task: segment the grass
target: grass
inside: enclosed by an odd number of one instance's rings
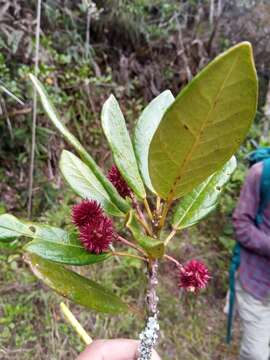
[[[223,310],[227,279],[228,252],[217,240],[213,234],[221,232],[214,228],[220,216],[215,215],[201,225],[199,229],[195,228],[182,234],[182,238],[174,239],[168,251],[180,260],[196,257],[204,259],[208,264],[213,277],[207,290],[199,295],[186,294],[178,290],[175,269],[172,264],[162,263],[160,267],[160,282],[159,286],[161,335],[158,348],[163,360],[175,359],[184,360],[234,360],[237,356],[238,335],[230,349],[224,343],[226,325]],[[59,304],[63,299],[36,280],[20,257],[14,257],[2,252],[0,263],[0,359],[30,360],[48,360],[75,359],[79,352],[83,350],[84,345],[72,328],[66,323],[61,314]],[[143,307],[146,284],[144,271],[137,260],[121,259],[120,263],[114,260],[77,270],[109,287],[128,301]],[[141,320],[130,316],[111,316],[93,313],[73,304],[68,304],[92,338],[112,338],[119,337],[136,338],[143,327]],[[44,216],[52,224],[62,226],[69,221],[69,207],[71,200],[69,195],[61,201],[61,207],[54,208]]]

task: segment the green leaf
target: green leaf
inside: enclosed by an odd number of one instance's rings
[[[189,192],[228,161],[232,156],[244,139],[256,113],[258,86],[251,45],[246,41],[233,47],[219,56],[213,61],[190,82],[177,97],[174,103],[167,109],[151,142],[149,154],[149,171],[152,184],[157,193],[164,199],[171,201]]]
[[[151,258],[162,258],[165,250],[164,243],[156,239],[143,234],[141,231],[141,228],[136,219],[135,215],[133,211],[130,211],[126,225],[129,229],[131,232],[134,238],[138,243],[147,253]]]
[[[103,130],[107,139],[113,154],[115,164],[131,189],[135,192],[138,197],[142,199],[146,197],[144,186],[141,178],[132,144],[128,131],[126,127],[125,120],[118,103],[114,96],[112,94],[103,105],[101,117]]]
[[[110,291],[97,283],[78,274],[68,269],[61,265],[44,259],[34,254],[27,254],[25,258],[26,261],[30,266],[34,274],[48,286],[63,296],[78,304],[90,309],[100,312],[115,314],[126,312],[128,312],[129,308],[124,302]]]
[[[0,249],[2,249],[9,250],[14,252],[20,245],[20,244],[17,238],[16,239],[12,241],[11,239],[9,242],[5,242],[0,240]]]
[[[19,220],[14,216],[9,214],[2,214],[4,215],[0,215],[0,241],[4,241],[7,242],[12,241],[17,237],[25,236],[27,237],[31,237],[35,236],[29,225]]]
[[[191,226],[197,223],[202,219],[207,216],[210,212],[214,210],[218,203],[218,200],[224,186],[229,180],[237,165],[234,155],[226,164],[222,169],[216,172],[209,177],[201,184],[197,187],[190,193],[184,196],[176,207],[173,217],[173,221],[172,222],[173,228],[180,230]]]
[[[157,128],[167,108],[171,105],[174,100],[174,97],[170,90],[166,90],[159,95],[149,103],[140,116],[136,125],[133,139],[135,154],[137,158],[139,169],[145,184],[148,188],[150,190],[155,193],[155,191],[152,185],[149,174],[148,165],[148,159],[149,149],[150,143]]]
[[[103,261],[111,257],[112,253],[103,253],[98,255],[88,252],[81,244],[76,233],[69,233],[61,229],[45,225],[37,225],[35,228],[35,235],[34,240],[26,244],[23,248],[28,252],[33,253],[45,259],[60,263],[78,266],[93,264]]]
[[[0,216],[0,242],[11,243],[17,238],[23,236],[34,240],[25,245],[24,249],[29,252],[34,253],[46,259],[56,262],[79,266],[84,265],[91,264],[103,261],[111,257],[112,253],[105,253],[97,255],[86,251],[80,242],[76,233],[68,233],[67,231],[54,227],[46,225],[41,225],[30,222],[22,221],[11,215],[5,214]]]
[[[83,163],[79,158],[72,153],[66,150],[63,150],[60,160],[60,168],[63,175],[65,179],[71,187],[77,194],[83,198],[93,199],[99,202],[107,213],[114,216],[122,216],[123,214],[114,204],[111,200],[108,194],[100,182],[90,168]]]
[[[120,196],[115,188],[102,172],[94,160],[77,139],[67,128],[60,120],[60,118],[45,89],[39,80],[31,73],[29,76],[39,95],[43,106],[48,116],[54,125],[63,136],[67,142],[71,144],[76,150],[82,159],[90,168],[95,175],[99,180],[108,193],[111,199],[118,208],[125,213],[130,209],[130,204]]]

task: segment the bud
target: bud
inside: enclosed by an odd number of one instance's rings
[[[115,187],[120,195],[124,198],[127,197],[131,197],[132,192],[128,185],[122,176],[118,169],[114,164],[109,171],[108,174],[108,178]]]

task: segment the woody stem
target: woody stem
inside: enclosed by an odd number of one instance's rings
[[[138,360],[152,360],[152,351],[155,345],[158,338],[159,331],[158,316],[158,298],[156,290],[158,283],[158,277],[157,279],[158,271],[158,260],[156,259],[154,260],[150,260],[148,264],[149,274],[149,278],[148,289],[146,297],[146,301],[148,310],[148,317],[145,328],[140,334],[140,344],[138,350],[139,355]]]

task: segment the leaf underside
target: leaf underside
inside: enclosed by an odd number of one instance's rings
[[[258,86],[256,72],[254,65],[251,44],[244,42],[233,47],[216,58],[183,89],[165,113],[150,145],[149,158],[149,170],[151,181],[156,191],[163,199],[172,200],[184,195],[189,192],[228,161],[243,141],[251,124],[256,112]]]

